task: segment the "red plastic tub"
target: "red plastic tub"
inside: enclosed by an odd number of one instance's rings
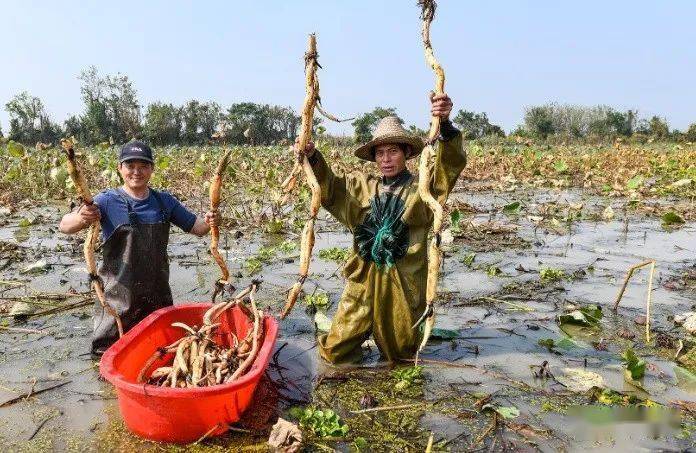
[[[197,303],[164,308],[154,312],[135,326],[105,352],[100,363],[100,373],[108,381],[115,386],[121,413],[128,428],[137,435],[152,440],[176,443],[187,443],[195,441],[205,434],[218,435],[227,431],[227,424],[236,422],[249,404],[258,383],[267,365],[275,343],[278,327],[277,321],[269,316],[264,316],[264,339],[256,359],[245,375],[233,382],[208,387],[175,389],[136,383],[137,376],[144,363],[159,347],[169,344],[186,334],[181,328],[171,327],[172,322],[183,322],[189,325],[201,325],[203,313],[212,305],[208,303]],[[253,325],[237,306],[221,315],[216,341],[229,346],[229,332],[233,332],[241,339]],[[156,362],[151,369],[164,365]],[[162,362],[170,358],[165,356]]]

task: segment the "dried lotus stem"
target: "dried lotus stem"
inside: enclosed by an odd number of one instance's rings
[[[89,227],[83,248],[83,252],[92,288],[93,288],[100,304],[115,320],[119,336],[119,338],[123,336],[123,325],[120,317],[116,310],[107,303],[104,291],[103,281],[97,272],[97,267],[95,255],[95,250],[100,231],[100,223],[96,220]],[[93,204],[93,199],[85,178],[76,160],[74,148],[74,143],[72,139],[62,139],[61,142],[62,147],[67,157],[67,170],[79,195],[84,203],[89,205]]]
[[[186,335],[167,346],[157,349],[143,366],[137,378],[137,382],[174,388],[193,388],[226,383],[238,378],[247,372],[257,357],[263,335],[263,314],[256,306],[255,297],[260,281],[254,281],[250,286],[237,294],[234,300],[216,304],[206,311],[201,328],[180,322],[173,322],[170,326],[182,329]],[[230,345],[217,344],[214,339],[216,335],[215,330],[222,324],[213,322],[226,310],[235,306],[253,322],[245,338],[240,344],[233,332],[229,332]],[[149,374],[150,368],[159,360],[163,359],[167,354],[171,355],[170,363],[164,364]],[[245,306],[245,298],[248,296],[251,307]]]
[[[303,231],[300,252],[300,270],[298,280],[289,292],[287,300],[281,315],[281,319],[285,318],[292,309],[300,293],[301,288],[308,275],[310,259],[314,243],[314,223],[321,205],[321,190],[311,165],[305,153],[308,144],[311,140],[313,116],[318,97],[318,82],[316,74],[318,63],[317,59],[316,36],[311,34],[308,41],[308,50],[305,56],[305,83],[306,93],[302,110],[302,123],[298,143],[298,162],[304,171],[306,179],[312,194],[309,219]]]
[[[206,311],[203,317],[204,326],[208,326],[212,324],[222,313],[235,305],[245,297],[251,290],[253,285],[256,284],[258,287],[258,282],[253,283],[233,297],[232,301],[226,302],[221,302],[214,305]]]
[[[418,349],[418,353],[424,348],[434,325],[434,312],[432,306],[437,295],[437,285],[441,260],[440,242],[443,214],[443,209],[441,205],[434,197],[431,192],[432,166],[435,156],[433,145],[440,131],[441,118],[437,116],[432,116],[427,143],[421,154],[419,167],[418,191],[421,198],[433,213],[433,236],[428,251],[428,272],[426,284],[426,313],[430,313],[425,319],[426,324],[422,341]],[[442,67],[435,57],[430,39],[430,26],[435,14],[436,4],[434,0],[420,0],[418,3],[421,8],[422,30],[422,37],[425,53],[426,61],[433,71],[435,76],[435,87],[434,94],[439,95],[444,94],[445,75]],[[416,353],[416,362],[419,357]]]
[[[251,366],[257,355],[259,347],[259,331],[261,327],[260,325],[262,321],[262,315],[258,309],[257,309],[254,296],[256,291],[255,285],[249,295],[252,309],[254,316],[254,321],[252,339],[252,348],[250,354],[231,376],[230,380],[232,381],[243,374]]]

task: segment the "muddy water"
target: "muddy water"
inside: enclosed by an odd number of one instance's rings
[[[555,374],[562,375],[565,368],[579,368],[599,374],[607,387],[662,403],[696,400],[693,384],[678,377],[674,362],[642,346],[642,328],[632,320],[645,311],[648,269],[639,270],[627,287],[617,316],[610,309],[628,267],[650,258],[657,261],[652,294],[652,321],[657,330],[673,330],[669,316],[689,310],[696,302],[694,291],[670,291],[661,284],[695,263],[696,225],[691,223],[671,232],[662,228],[659,220],[633,215],[605,221],[575,220],[565,233],[535,225],[527,216],[548,203],[584,203],[583,214],[601,211],[608,201],[583,197],[577,192],[536,191],[532,193],[480,194],[466,195],[466,201],[478,211],[465,221],[516,224],[516,235],[528,247],[496,247],[494,234],[484,252],[477,252],[469,266],[462,261],[476,249],[460,238],[447,245],[441,285],[443,300],[437,309],[437,327],[459,331],[457,340],[431,340],[422,357],[429,359],[471,364],[479,368],[465,369],[426,365],[425,397],[435,399],[451,391],[453,382],[478,393],[494,393],[500,405],[517,407],[521,414],[517,421],[553,431],[554,437],[538,442],[542,450],[618,449],[686,447],[691,441],[678,436],[678,430],[652,439],[640,424],[612,424],[612,435],[583,435],[581,420],[564,412],[542,409],[543,400],[554,398],[510,391],[510,381],[518,381],[551,394],[564,389],[534,379],[529,367],[547,361]],[[0,440],[14,450],[81,450],[158,449],[155,444],[140,442],[122,429],[111,386],[99,380],[96,365],[88,353],[92,308],[88,306],[15,324],[5,313],[2,319],[13,326],[42,331],[38,333],[0,332],[0,402],[24,392],[69,381],[65,385],[0,409]],[[29,213],[36,224],[22,228],[20,217],[8,216],[0,230],[0,241],[20,246],[21,254],[0,256],[7,261],[0,275],[0,299],[8,308],[16,297],[37,293],[83,292],[88,290],[79,242],[56,232],[55,225],[61,213],[58,207],[48,206]],[[312,400],[314,381],[328,369],[317,358],[312,312],[300,301],[291,316],[282,324],[278,342],[277,366],[270,368],[271,379],[284,383],[278,410]],[[208,300],[217,272],[207,252],[207,241],[174,231],[170,244],[172,292],[177,303]],[[276,253],[257,274],[265,281],[257,299],[276,314],[283,302],[285,290],[295,281],[297,250]],[[246,232],[236,241],[231,233],[222,242],[233,275],[239,275],[240,286],[249,282],[244,263],[261,249],[295,237],[262,237]],[[333,314],[343,286],[339,263],[316,258],[305,290],[327,292],[330,302],[327,312]],[[453,452],[467,448],[470,427],[455,418],[433,411],[421,419],[422,429],[435,430]],[[605,315],[601,329],[559,329],[554,318],[567,303],[602,305]],[[649,395],[624,382],[619,354],[622,347],[632,346],[654,366],[643,383]],[[316,251],[330,247],[351,247],[351,236],[331,221],[319,221]],[[573,348],[552,352],[538,345],[539,339],[565,337],[569,332],[575,340]],[[561,269],[569,278],[540,285],[539,271],[544,268]],[[521,214],[510,217],[500,213],[500,207],[515,200],[523,201]],[[44,273],[21,273],[20,269],[43,258],[48,265]],[[366,363],[376,364],[380,357],[374,345],[366,345]],[[615,338],[621,328],[635,331],[633,342]],[[38,312],[58,303],[39,298],[32,307]],[[596,350],[591,343],[605,339],[612,346],[605,351]],[[492,266],[501,270],[496,276],[488,272]]]

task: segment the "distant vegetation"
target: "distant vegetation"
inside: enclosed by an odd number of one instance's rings
[[[31,145],[38,143],[55,144],[61,136],[74,136],[84,145],[124,143],[134,138],[141,138],[155,145],[196,145],[209,144],[214,133],[224,131],[224,142],[233,145],[245,144],[260,145],[284,144],[293,142],[300,124],[300,117],[291,107],[245,102],[235,103],[225,108],[217,103],[191,100],[182,105],[160,102],[154,102],[144,107],[138,102],[137,92],[131,80],[125,75],[101,75],[93,66],[80,74],[82,100],[84,104],[83,112],[69,117],[62,125],[50,118],[41,99],[25,91],[16,95],[4,105],[10,119],[9,128],[4,139]],[[608,106],[595,106],[591,107],[551,103],[526,108],[523,121],[510,135],[525,139],[580,142],[589,141],[612,141],[618,138],[633,138],[639,141],[660,140],[696,142],[696,122],[684,132],[670,128],[666,120],[658,116],[642,119],[636,110],[620,111]],[[452,115],[452,122],[460,128],[467,139],[481,139],[487,137],[506,137],[501,127],[490,122],[487,113],[459,110]],[[356,117],[351,124],[354,128],[353,141],[362,142],[369,140],[379,120],[388,115],[399,115],[395,107],[377,107]],[[328,138],[320,118],[315,120],[316,134]],[[411,124],[408,129],[417,134],[425,134],[426,130]],[[0,138],[4,132],[0,126]]]

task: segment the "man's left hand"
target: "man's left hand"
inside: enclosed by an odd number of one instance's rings
[[[447,94],[437,95],[431,94],[430,101],[431,99],[431,114],[435,117],[439,117],[443,119],[447,119],[451,112],[453,105],[452,101]]]
[[[220,222],[220,216],[218,212],[207,211],[204,216],[204,220],[207,225],[211,227],[215,226],[219,226]]]

